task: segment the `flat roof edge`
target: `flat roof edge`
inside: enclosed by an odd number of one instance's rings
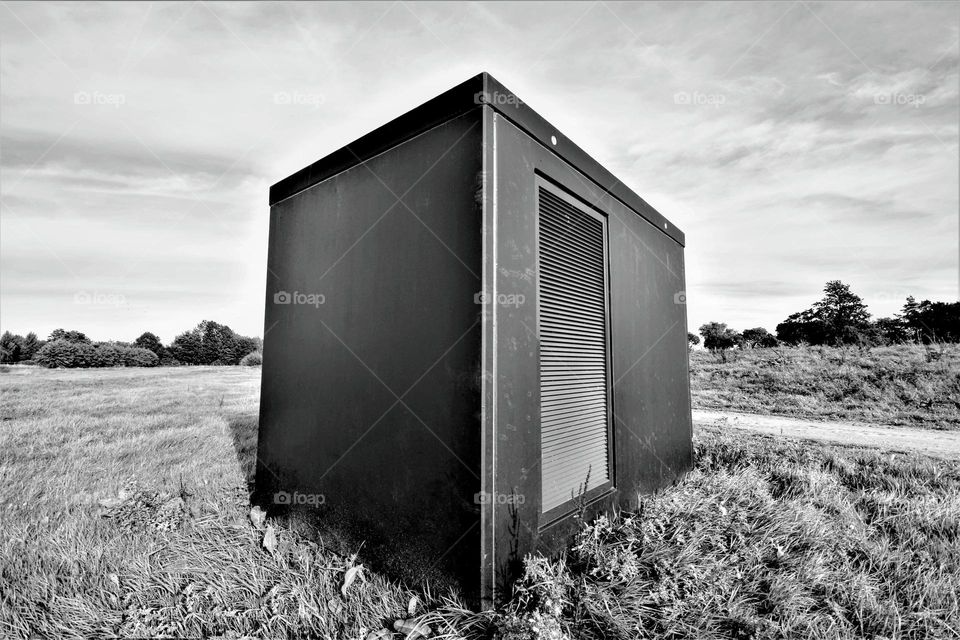
[[[435,97],[362,136],[353,142],[335,151],[272,185],[269,192],[269,202],[271,206],[330,177],[365,161],[440,124],[480,106],[480,102],[474,102],[477,93],[483,90],[483,78],[480,74]]]
[[[598,186],[683,246],[686,242],[684,233],[598,162],[488,73],[483,72],[446,91],[274,184],[270,187],[269,202],[271,206],[343,171],[473,109],[489,106],[592,180]]]

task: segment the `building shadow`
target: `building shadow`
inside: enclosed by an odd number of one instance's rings
[[[237,461],[246,483],[249,495],[254,496],[258,437],[259,417],[257,412],[246,412],[229,415],[226,418]]]
[[[344,513],[322,508],[279,504],[270,496],[258,494],[256,484],[259,416],[257,411],[229,413],[225,415],[237,462],[246,483],[249,505],[261,507],[274,522],[342,557],[349,557],[359,554],[366,566],[389,580],[411,587],[426,588],[453,595],[474,608],[480,607],[479,593],[464,590],[449,567],[439,566],[443,556],[437,556],[429,545],[419,550],[416,546],[429,537],[425,530],[419,541],[417,536],[404,538],[378,537],[374,526],[350,525],[351,519]],[[463,534],[446,555],[456,558],[461,549],[479,547],[479,519]],[[407,531],[416,531],[415,523],[397,527]],[[473,557],[464,556],[469,567],[473,566]],[[428,560],[419,562],[413,561],[414,557]],[[262,487],[265,492],[273,491],[270,487]],[[460,568],[460,573],[466,574],[466,568]],[[350,510],[349,504],[343,508]]]

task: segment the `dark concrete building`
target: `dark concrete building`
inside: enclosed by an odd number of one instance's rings
[[[638,506],[638,493],[668,485],[691,465],[691,423],[684,297],[684,237],[681,231],[488,74],[478,75],[272,186],[262,394],[256,486],[258,499],[270,505],[310,505],[379,569],[410,578],[455,578],[467,595],[493,602],[516,575],[526,553],[561,549],[578,526],[575,514]]]

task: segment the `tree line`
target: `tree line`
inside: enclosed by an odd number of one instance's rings
[[[838,280],[826,282],[823,298],[807,309],[792,314],[776,326],[775,335],[760,326],[739,332],[720,322],[709,322],[699,328],[704,347],[724,355],[728,349],[767,348],[783,344],[794,346],[801,344],[836,346],[854,344],[862,346],[877,346],[912,342],[925,344],[947,342],[960,342],[960,302],[949,303],[924,300],[918,303],[912,295],[907,298],[900,313],[871,320],[871,315],[861,297],[852,292],[849,286]],[[688,341],[691,347],[700,343],[700,337],[688,332]]]
[[[0,362],[6,364],[23,363],[55,368],[73,368],[127,366],[151,367],[156,366],[258,364],[262,343],[260,338],[239,335],[228,326],[212,321],[204,320],[195,327],[175,337],[169,345],[165,345],[154,333],[146,331],[131,343],[116,341],[94,342],[82,332],[73,330],[55,329],[46,340],[40,340],[34,331],[23,336],[6,331],[0,337]]]

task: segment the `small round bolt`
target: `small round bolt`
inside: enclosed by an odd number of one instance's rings
[[[550,139],[552,145],[556,146],[557,144],[557,137],[552,135]]]

